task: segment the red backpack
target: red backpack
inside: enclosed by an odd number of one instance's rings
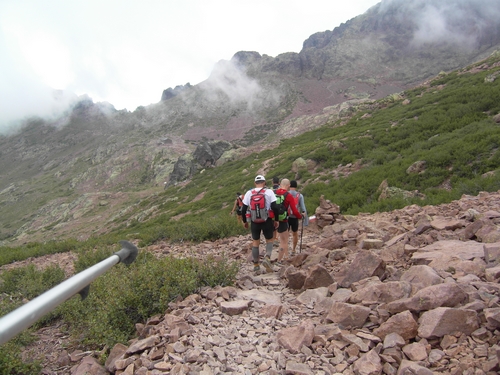
[[[267,209],[266,209],[265,188],[263,188],[257,192],[254,188],[251,192],[250,203],[249,207],[250,213],[246,215],[248,216],[252,222],[257,223],[262,223],[266,221],[269,217],[269,213]]]
[[[294,201],[293,205],[295,205],[295,206],[300,213],[299,198],[300,200],[300,193],[296,192],[298,193],[294,196],[292,193],[291,195]],[[293,213],[292,209],[292,205],[290,205],[290,206],[288,209],[288,216],[292,218],[296,218],[296,217]]]

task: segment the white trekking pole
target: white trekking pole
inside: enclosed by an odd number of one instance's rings
[[[79,293],[83,299],[88,295],[91,282],[115,265],[121,262],[127,265],[131,264],[136,258],[138,254],[138,250],[136,246],[127,241],[120,241],[122,249],[106,259],[64,281],[41,295],[4,316],[0,320],[0,346],[19,333],[30,326],[46,314],[74,295]]]

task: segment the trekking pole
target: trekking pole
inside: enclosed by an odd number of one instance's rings
[[[301,233],[300,238],[299,253],[301,253],[302,241],[303,231],[304,221],[302,218],[301,223]]]
[[[138,253],[138,248],[128,241],[120,241],[122,249],[106,259],[64,281],[51,289],[15,310],[0,318],[0,345],[4,344],[16,335],[30,326],[46,314],[51,311],[77,293],[81,294],[83,300],[88,295],[90,283],[117,263],[121,262],[127,265],[131,264],[136,258]]]

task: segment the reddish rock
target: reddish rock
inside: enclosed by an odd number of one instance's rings
[[[373,333],[383,339],[390,333],[397,333],[406,340],[412,339],[417,336],[418,325],[411,312],[409,311],[405,311],[391,317],[386,321],[380,325],[380,327],[375,329]]]
[[[343,273],[335,276],[336,280],[341,287],[347,288],[353,283],[366,278],[376,276],[381,277],[385,274],[386,264],[380,257],[371,251],[367,251],[358,253],[353,261],[349,266],[345,268]]]
[[[423,313],[419,319],[418,336],[425,338],[434,338],[452,334],[457,331],[468,335],[479,328],[479,319],[476,311],[472,310],[461,309],[445,307],[439,307],[437,308]]]
[[[309,347],[312,343],[314,335],[314,324],[310,321],[304,321],[297,326],[283,329],[277,333],[277,340],[280,345],[292,353],[299,353],[303,346]]]
[[[321,287],[327,287],[335,282],[333,278],[325,267],[320,264],[318,264],[308,269],[308,273],[303,286],[306,289],[313,289]]]
[[[328,322],[338,323],[340,325],[344,327],[362,327],[371,311],[371,309],[363,306],[355,305],[339,302],[334,302],[331,307],[327,316],[325,320]]]

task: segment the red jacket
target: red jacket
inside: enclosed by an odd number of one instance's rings
[[[293,215],[295,215],[297,219],[301,219],[303,217],[302,216],[295,205],[295,201],[292,195],[291,194],[287,194],[285,199],[284,201],[284,205],[286,209],[290,208],[292,211]],[[278,195],[283,195],[288,192],[287,190],[280,188],[281,189],[277,189],[275,194]]]

